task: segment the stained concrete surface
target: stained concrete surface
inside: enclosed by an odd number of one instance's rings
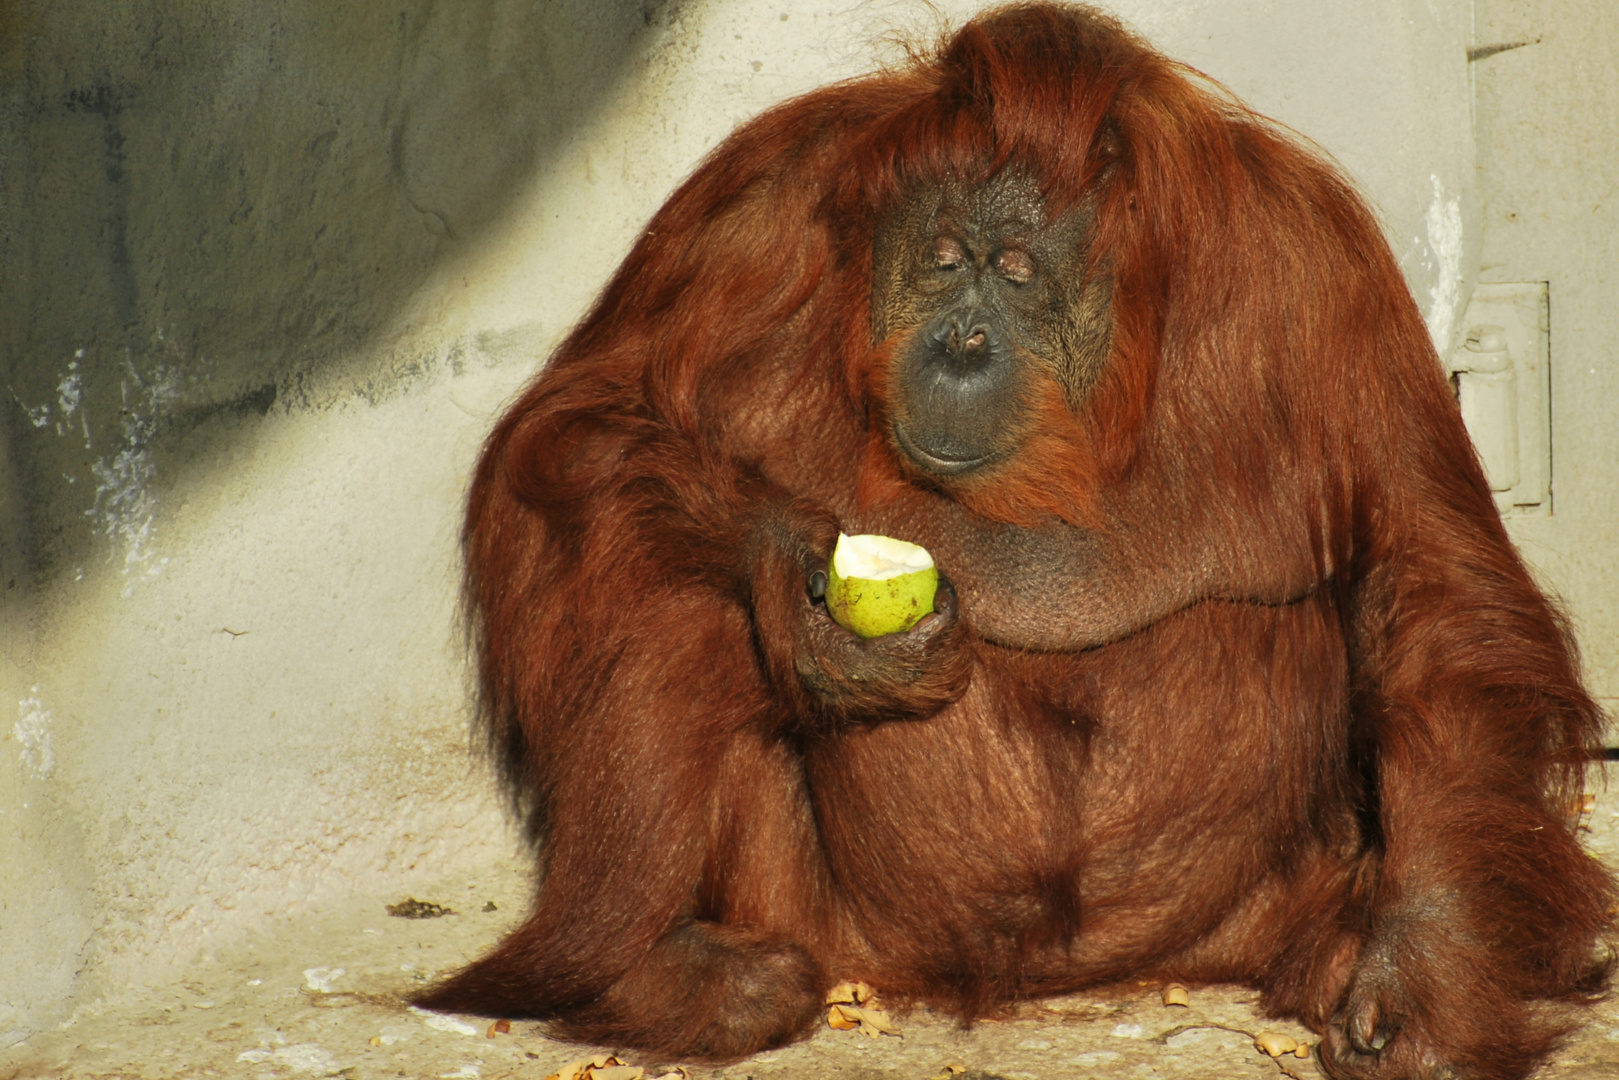
[[[463,876],[428,885],[417,899],[449,907],[457,914],[427,919],[390,918],[385,908],[405,897],[356,895],[306,915],[267,921],[246,940],[203,956],[171,982],[134,991],[115,1003],[81,1007],[71,1020],[0,1055],[0,1078],[7,1080],[161,1080],[208,1077],[292,1080],[300,1076],[349,1078],[434,1077],[446,1080],[542,1080],[572,1061],[614,1049],[549,1040],[538,1023],[514,1022],[509,1033],[490,1032],[489,1020],[428,1014],[403,1005],[402,995],[478,955],[523,916],[529,885],[518,858],[469,880]],[[968,1027],[922,1010],[896,1017],[901,1035],[872,1037],[820,1026],[809,1040],[722,1068],[687,1066],[693,1080],[920,1080],[944,1076],[951,1065],[966,1070],[957,1080],[1038,1080],[1081,1076],[1123,1080],[1194,1080],[1322,1076],[1314,1059],[1270,1058],[1255,1047],[1255,1036],[1270,1030],[1313,1045],[1318,1039],[1296,1023],[1260,1016],[1253,991],[1235,987],[1194,987],[1189,1008],[1163,1005],[1161,984],[1137,982],[1022,1006],[1001,1019]],[[1538,1074],[1540,1080],[1619,1078],[1619,1000],[1597,1005],[1589,1021]],[[1619,794],[1598,783],[1597,802],[1581,832],[1592,855],[1619,864]],[[626,1063],[648,1066],[649,1077],[677,1064],[622,1051]],[[626,897],[633,900],[633,877],[626,879]]]

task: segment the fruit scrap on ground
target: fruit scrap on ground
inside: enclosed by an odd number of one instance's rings
[[[1256,1047],[1271,1057],[1276,1058],[1289,1054],[1299,1058],[1307,1058],[1309,1054],[1309,1044],[1296,1042],[1291,1036],[1281,1033],[1264,1031],[1259,1034],[1255,1040]]]
[[[836,1030],[857,1030],[871,1038],[884,1034],[897,1036],[901,1034],[877,1000],[875,990],[864,982],[845,982],[839,984],[828,993],[826,1000],[829,1006],[828,1025]]]
[[[643,1067],[628,1065],[613,1055],[599,1055],[594,1057],[578,1060],[565,1065],[559,1072],[549,1075],[545,1080],[688,1080],[688,1074],[682,1066],[650,1078]]]

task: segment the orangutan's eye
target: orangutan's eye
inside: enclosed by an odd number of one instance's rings
[[[1035,268],[1032,258],[1023,250],[1009,249],[1001,252],[995,259],[996,270],[1003,278],[1016,284],[1025,284],[1035,276]]]
[[[940,237],[936,242],[934,250],[934,265],[936,269],[945,270],[959,270],[965,266],[967,257],[964,248],[959,242],[947,237]]]

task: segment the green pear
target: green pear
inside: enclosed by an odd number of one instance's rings
[[[839,623],[865,639],[908,630],[933,609],[939,574],[927,549],[905,541],[874,534],[850,536],[840,533],[830,564],[825,597],[829,613]]]

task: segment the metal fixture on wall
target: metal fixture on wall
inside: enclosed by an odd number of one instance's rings
[[[1484,467],[1498,508],[1504,514],[1549,514],[1552,510],[1550,412],[1549,316],[1547,283],[1477,284],[1466,311],[1464,340],[1446,360],[1465,422]]]

